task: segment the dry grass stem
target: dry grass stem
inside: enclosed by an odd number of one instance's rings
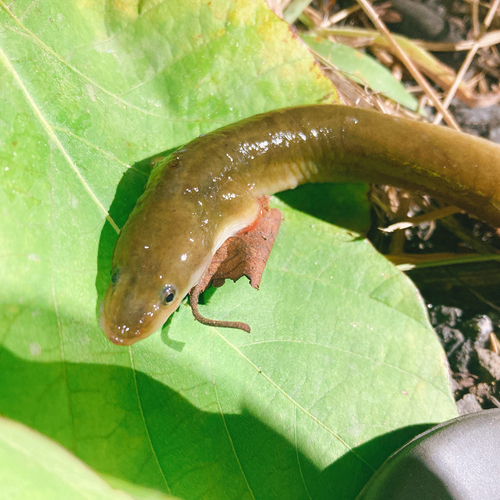
[[[324,21],[319,24],[320,29],[326,29],[333,25],[334,25],[345,19],[351,15],[361,10],[361,7],[358,5],[354,5],[350,7],[342,10],[336,13],[329,17]]]
[[[471,63],[479,48],[479,40],[477,40],[467,55],[451,87],[446,94],[443,104],[443,107],[447,109],[453,98]],[[482,27],[481,30],[484,34],[489,27],[500,4],[500,0],[495,0],[491,5]],[[434,124],[439,124],[444,116],[442,109],[438,113],[433,121]],[[477,4],[473,4],[473,6]],[[476,11],[475,15],[477,15]]]
[[[489,48],[492,46],[500,43],[500,29],[483,34],[477,41],[473,40],[464,40],[456,43],[436,42],[431,42],[420,40],[414,40],[414,43],[424,49],[429,51],[444,52],[453,52],[470,50],[477,44],[479,48]]]
[[[366,0],[357,0],[366,14],[370,19],[380,33],[388,40],[389,44],[413,77],[419,84],[428,96],[437,109],[443,116],[447,124],[452,128],[456,130],[461,130],[453,117],[442,105],[438,95],[419,71],[404,51],[394,39],[389,31],[376,12],[371,3]]]
[[[418,216],[406,219],[400,222],[391,225],[385,228],[378,228],[382,231],[388,233],[398,230],[406,229],[423,223],[432,222],[452,215],[461,212],[459,208],[455,206],[446,207],[434,210],[431,212]]]

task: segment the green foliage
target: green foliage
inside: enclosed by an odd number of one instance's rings
[[[88,499],[131,499],[128,495],[115,491],[84,464],[69,453],[65,449],[46,438],[26,427],[0,417],[0,479],[1,497],[6,498],[31,498],[51,500],[55,498]]]
[[[123,1],[112,4],[94,0],[16,1],[7,6],[0,0],[0,188],[2,259],[0,265],[0,413],[55,439],[111,482],[137,498],[149,498],[151,490],[184,498],[331,498],[333,490],[342,498],[353,498],[387,455],[428,425],[455,416],[442,350],[428,323],[423,303],[413,285],[358,235],[311,217],[276,200],[286,216],[258,293],[243,280],[216,291],[201,311],[210,317],[248,321],[253,333],[211,328],[195,323],[185,302],[163,331],[130,348],[116,347],[105,338],[97,323],[99,302],[109,279],[111,253],[117,234],[105,219],[106,213],[121,227],[148,177],[147,159],[217,127],[271,108],[335,100],[335,90],[319,70],[305,48],[261,1]],[[366,225],[366,207],[349,216],[350,196],[339,196],[338,203],[324,199],[330,213],[344,212],[342,223],[353,230]],[[292,206],[304,206],[296,193],[285,200]],[[350,186],[356,200],[366,188]]]
[[[62,447],[36,432],[15,422],[0,417],[0,488],[1,497],[5,499],[45,499],[49,500],[60,499],[127,500],[133,498],[124,493],[113,489],[87,466],[68,452]],[[172,497],[151,490],[147,498],[151,500],[176,500]]]
[[[409,94],[403,84],[394,78],[390,71],[370,56],[363,53],[351,47],[339,43],[335,43],[319,36],[305,35],[301,35],[301,39],[313,50],[326,60],[345,73],[345,76],[362,85],[366,85],[372,90],[388,97],[414,111],[418,111],[418,101],[413,95]]]

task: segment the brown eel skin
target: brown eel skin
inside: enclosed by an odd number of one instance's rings
[[[217,250],[227,239],[255,222],[260,212],[259,198],[306,183],[362,181],[387,184],[425,192],[461,208],[496,227],[500,227],[500,146],[483,139],[426,123],[417,122],[364,109],[335,105],[311,105],[273,111],[246,119],[199,137],[183,147],[155,166],[145,189],[119,236],[113,253],[111,282],[101,306],[100,324],[109,339],[117,345],[130,345],[158,330],[204,274]]]

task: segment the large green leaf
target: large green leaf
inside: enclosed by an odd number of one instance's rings
[[[59,499],[84,500],[90,498],[94,500],[131,500],[130,496],[118,491],[114,490],[84,464],[69,453],[65,449],[34,431],[17,423],[0,417],[0,473],[1,497],[5,499],[45,499],[50,500]],[[174,497],[162,495],[152,491],[151,499],[160,500],[174,499]]]
[[[441,349],[428,323],[423,305],[413,285],[361,238],[275,201],[286,216],[258,293],[243,280],[216,291],[201,311],[207,315],[250,322],[252,334],[205,327],[194,322],[185,302],[163,331],[128,349],[111,345],[97,326],[97,309],[109,276],[111,252],[117,234],[105,219],[107,211],[121,227],[147,179],[148,158],[219,126],[268,109],[328,100],[337,94],[302,45],[264,3],[252,0],[102,2],[98,0],[0,3],[0,186],[1,222],[0,413],[28,425],[59,442],[116,485],[138,498],[154,490],[184,498],[330,498],[334,490],[342,498],[352,498],[389,453],[425,426],[455,416]],[[353,219],[344,216],[343,223],[355,230],[366,223],[366,208]],[[292,206],[301,206],[305,191],[284,198]],[[351,206],[340,196],[334,212]],[[350,187],[358,198],[365,187]]]

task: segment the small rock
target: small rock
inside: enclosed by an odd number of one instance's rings
[[[454,372],[463,373],[467,373],[470,371],[474,371],[469,369],[469,365],[471,362],[474,351],[473,345],[471,340],[466,340],[461,346],[454,354],[449,360],[451,368]]]
[[[450,327],[454,327],[461,323],[461,319],[463,313],[461,309],[445,306],[430,306],[429,315],[433,325],[437,330],[440,326],[445,325]]]
[[[476,385],[470,388],[469,392],[475,396],[477,401],[482,405],[486,403],[489,399],[491,395],[492,391],[492,387],[488,384],[484,382],[481,382]]]
[[[477,412],[483,410],[479,404],[474,395],[470,394],[466,394],[463,398],[457,401],[456,405],[459,415],[463,415]]]
[[[479,361],[481,367],[486,370],[493,379],[499,381],[500,379],[500,356],[493,352],[488,349],[477,347],[476,349]]]
[[[475,379],[472,375],[455,373],[453,377],[454,384],[452,384],[452,390],[462,390],[467,389],[471,387],[476,383]]]
[[[475,342],[476,347],[483,348],[489,341],[490,335],[494,329],[492,320],[486,315],[482,315],[474,318],[471,322],[471,326],[474,325],[477,331],[476,344]]]
[[[446,353],[449,359],[457,351],[464,342],[465,338],[461,331],[457,329],[451,328],[447,326],[441,326],[440,328],[436,328],[436,331]]]

